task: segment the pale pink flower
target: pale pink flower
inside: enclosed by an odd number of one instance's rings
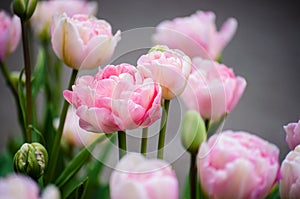
[[[53,18],[51,30],[52,37],[51,40],[53,49],[56,55],[67,65],[72,68],[77,69],[91,69],[95,68],[99,66],[110,59],[118,42],[120,39],[120,30],[113,36],[110,24],[104,20],[101,20],[91,16],[85,15],[73,15],[73,17],[69,17],[65,14],[59,16],[58,15]]]
[[[203,58],[216,59],[231,39],[236,31],[237,25],[237,21],[233,18],[228,19],[223,25],[219,33],[216,28],[215,21],[215,14],[212,12],[197,11],[196,13],[188,17],[176,18],[171,21],[164,21],[159,24],[156,29],[156,32],[153,37],[154,44],[160,44],[167,45],[171,48],[179,49],[192,58],[197,56]]]
[[[39,188],[37,184],[30,178],[26,176],[14,174],[10,175],[5,178],[0,179],[0,196],[1,198],[10,199],[21,199],[19,198],[26,199],[38,199],[39,197]]]
[[[280,195],[282,199],[298,199],[300,195],[300,145],[298,145],[295,149],[294,151],[289,152],[285,159],[282,163],[281,168],[281,173],[282,177],[280,181]]]
[[[170,165],[166,162],[162,160],[154,159],[147,159],[140,154],[129,154],[124,156],[117,165],[110,178],[110,195],[112,199],[178,199],[178,182],[175,173]]]
[[[39,196],[40,194],[40,190],[38,184],[33,180],[29,177],[24,175],[18,174],[12,174],[4,178],[0,178],[0,198],[9,199],[60,199],[60,193],[58,189],[53,185],[48,185],[43,192],[41,197]]]
[[[10,55],[17,47],[19,43],[21,35],[21,26],[20,21],[18,17],[14,15],[13,17],[8,16],[8,14],[4,11],[0,11],[0,61],[2,61]]]
[[[256,199],[265,198],[269,193],[279,177],[279,163],[278,159],[279,153],[279,149],[274,145],[254,135],[244,132],[238,132],[226,131],[218,135],[213,135],[208,141],[203,143],[199,149],[197,160],[197,164],[200,181],[203,188],[210,198],[239,199]]]
[[[286,133],[286,141],[288,145],[291,150],[294,150],[296,146],[300,144],[300,121],[299,119],[298,123],[290,123],[283,127]]]
[[[73,108],[69,108],[66,118],[64,126],[63,134],[62,136],[65,141],[69,144],[73,146],[79,147],[83,147],[90,144],[94,141],[102,135],[96,134],[98,133],[89,132],[79,127],[79,118],[76,114],[76,110]],[[58,126],[60,120],[56,120],[55,122],[55,126]]]
[[[151,49],[149,53],[140,57],[137,63],[139,70],[147,77],[151,77],[161,85],[162,89],[162,97],[165,99],[171,99],[181,94],[184,89],[192,67],[190,58],[180,51],[170,49],[166,46],[156,46]]]
[[[78,78],[75,85],[72,87],[72,91],[64,90],[64,96],[66,100],[74,106],[78,110],[76,112],[80,119],[80,127],[88,131],[96,132],[111,133],[119,130],[134,129],[140,126],[145,127],[149,126],[161,117],[161,87],[150,78],[144,78],[140,72],[133,66],[128,64],[121,64],[116,66],[112,65],[108,65],[103,69],[99,69],[99,72],[94,76],[83,76]]]
[[[52,19],[53,16],[58,15],[65,13],[70,17],[76,14],[96,15],[97,11],[97,2],[90,2],[82,0],[51,0],[49,1],[38,1],[35,11],[33,15],[30,20],[30,23],[35,34],[41,38],[42,39],[49,39],[50,37],[50,27]]]
[[[189,77],[188,83],[185,90],[181,96],[186,105],[189,109],[193,109],[198,111],[203,118],[210,119],[216,119],[220,118],[223,114],[228,113],[235,107],[243,93],[247,84],[245,79],[234,74],[233,70],[222,64],[209,60],[204,60],[200,58],[193,58],[193,69]]]
[[[41,198],[42,199],[58,199],[62,198],[60,196],[60,192],[59,192],[58,188],[53,185],[48,185],[43,191]]]

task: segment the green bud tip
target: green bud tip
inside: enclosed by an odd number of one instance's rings
[[[13,3],[13,12],[18,16],[24,21],[26,21],[30,19],[34,12],[37,4],[37,0],[14,0]]]
[[[30,143],[26,143],[22,145],[22,146],[17,152],[15,155],[14,160],[14,168],[16,172],[23,173],[28,175],[35,179],[37,179],[44,174],[48,161],[48,155],[46,149],[41,144],[37,143],[33,143],[29,144]]]
[[[153,47],[147,52],[150,53],[157,51],[163,52],[170,51],[170,49],[165,45],[157,45]]]
[[[184,147],[191,153],[196,154],[198,151],[198,149],[202,142],[206,141],[207,135],[205,124],[203,120],[198,112],[193,110],[189,110],[191,111],[187,111],[183,119],[181,130],[181,140]]]

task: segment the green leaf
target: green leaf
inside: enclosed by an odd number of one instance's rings
[[[97,144],[105,140],[107,137],[111,139],[114,136],[110,135],[105,136],[103,133],[103,136],[101,136],[91,144],[85,148],[80,151],[71,161],[55,182],[56,186],[60,188],[61,187],[66,183],[67,183],[69,179],[77,173],[82,166],[86,163],[90,156],[90,152],[96,145]]]
[[[94,192],[97,193],[90,198],[96,198],[109,199],[110,197],[110,192],[109,185],[105,184],[107,185],[100,185],[100,187],[97,187],[96,191]]]
[[[280,199],[280,196],[278,183],[275,185],[274,186],[270,193],[266,198],[267,199]]]
[[[85,195],[87,186],[88,184],[88,177],[87,177],[82,180],[83,181],[72,183],[71,186],[67,186],[62,192],[63,197],[61,198],[72,199],[83,199]]]
[[[24,121],[23,121],[25,126],[25,130],[27,125],[26,122],[27,121],[26,118],[27,117],[26,110],[26,102],[24,92],[23,84],[22,79],[25,69],[26,68],[23,68],[20,73],[18,83],[18,93],[19,101],[23,117]]]
[[[14,172],[13,167],[13,158],[8,151],[5,151],[0,154],[0,177],[4,177],[8,175],[10,173]]]
[[[105,145],[102,149],[100,158],[96,160],[93,166],[89,171],[88,173],[90,184],[95,183],[98,179],[99,174],[102,170],[104,166],[103,161],[104,163],[109,154],[109,152],[111,149],[115,140],[116,136],[112,136],[110,140],[110,142],[105,143]]]
[[[43,133],[42,133],[36,128],[32,125],[27,126],[32,129],[34,133],[35,133],[39,136],[40,136],[42,144],[45,145],[45,143],[46,143],[44,138]]]
[[[186,178],[184,185],[184,190],[183,188],[181,199],[190,199],[190,194],[189,179],[189,174]]]
[[[220,120],[214,121],[211,120],[209,123],[209,127],[207,133],[207,135],[211,135],[217,133],[218,131],[219,129],[220,131],[220,127],[223,127],[225,119],[226,119],[227,115],[227,114],[222,115],[219,119]]]
[[[111,141],[103,144],[105,144],[101,149],[101,154],[98,160],[98,157],[93,163],[90,169],[88,169],[89,185],[88,183],[86,198],[105,198],[103,195],[104,193],[98,193],[103,191],[106,193],[107,190],[103,187],[102,186],[107,186],[105,185],[100,185],[99,182],[99,175],[101,172],[104,166],[103,162],[105,162],[106,158],[107,158],[115,140],[116,136],[114,136],[109,140]],[[109,189],[108,192],[108,196],[107,198],[109,198]]]
[[[38,58],[34,73],[33,72],[32,87],[32,95],[35,97],[39,92],[41,87],[44,83],[45,78],[43,74],[46,74],[44,73],[45,67],[45,62],[46,56],[44,48],[40,48],[39,51]]]

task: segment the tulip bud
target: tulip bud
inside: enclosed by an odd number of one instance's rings
[[[18,16],[24,21],[28,21],[26,20],[30,19],[34,12],[37,4],[37,0],[14,0],[13,3],[13,12]]]
[[[26,143],[22,145],[22,146],[17,152],[14,157],[14,168],[16,172],[18,172],[26,174],[30,176],[35,179],[37,179],[42,175],[43,175],[47,165],[48,159],[48,155],[46,149],[41,144],[37,143],[33,143],[29,144],[30,143]]]
[[[183,145],[189,152],[194,154],[197,153],[198,149],[202,142],[206,140],[207,136],[205,125],[205,124],[203,120],[198,112],[193,110],[187,111],[184,117],[181,129],[181,140]]]

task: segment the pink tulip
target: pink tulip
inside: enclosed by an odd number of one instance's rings
[[[156,29],[156,32],[153,37],[154,43],[157,44],[167,45],[171,48],[179,49],[192,58],[197,56],[203,58],[216,59],[231,39],[236,31],[237,25],[237,21],[233,18],[228,19],[223,25],[220,31],[217,33],[215,22],[215,14],[212,12],[207,12],[199,11],[189,17],[177,18],[171,21],[164,21],[159,24]]]
[[[193,65],[194,67],[189,78],[188,83],[184,92],[181,96],[186,105],[189,109],[193,109],[198,111],[203,118],[210,119],[216,119],[220,118],[223,114],[228,113],[235,107],[238,102],[244,91],[246,86],[246,82],[244,78],[240,77],[236,77],[232,69],[229,68],[222,64],[212,61],[208,60],[204,60],[200,58],[193,58]]]
[[[120,30],[113,36],[110,24],[103,20],[98,19],[87,15],[74,15],[73,17],[69,17],[65,14],[62,15],[56,16],[53,18],[51,30],[52,38],[51,40],[53,49],[56,55],[62,60],[70,67],[76,69],[91,69],[95,68],[99,66],[110,59],[113,53],[118,41],[120,40]]]
[[[38,1],[37,6],[33,15],[30,20],[31,25],[34,32],[37,35],[42,39],[49,39],[50,37],[50,27],[52,19],[53,16],[62,14],[65,12],[68,16],[72,16],[76,14],[96,15],[97,11],[97,2],[91,2],[79,0],[52,0],[48,1]]]
[[[17,174],[12,174],[4,178],[0,178],[0,198],[11,199],[60,199],[60,193],[58,189],[53,185],[51,185],[47,186],[43,192],[41,198],[39,195],[40,192],[38,184],[28,176]]]
[[[73,146],[79,147],[83,147],[90,144],[97,139],[101,135],[94,133],[86,131],[79,126],[79,118],[76,114],[76,110],[72,108],[69,108],[66,118],[64,126],[63,135],[63,139],[69,144]],[[58,126],[58,119],[56,122],[56,126]]]
[[[298,123],[290,123],[287,125],[283,127],[286,133],[286,141],[288,145],[291,150],[294,150],[296,146],[300,144],[300,121],[299,119]]]
[[[42,199],[60,199],[60,193],[58,189],[53,185],[48,185],[43,191],[41,198]]]
[[[0,196],[1,198],[10,199],[21,199],[19,198],[26,199],[38,199],[39,197],[39,188],[37,184],[31,178],[21,175],[11,175],[7,177],[0,179]]]
[[[190,58],[180,51],[176,50],[172,50],[165,46],[156,46],[151,49],[149,53],[140,57],[137,63],[138,65],[138,69],[147,77],[151,77],[161,85],[162,89],[162,97],[165,99],[171,99],[181,94],[185,88],[187,80],[191,70],[191,62]]]
[[[282,163],[281,168],[281,173],[282,177],[280,181],[280,195],[282,199],[298,199],[300,195],[300,145],[298,145],[295,149],[294,151],[289,152],[285,159]]]
[[[10,55],[17,47],[19,43],[21,34],[21,26],[19,18],[16,16],[11,17],[4,11],[0,11],[0,61],[2,61]]]
[[[99,72],[94,76],[83,76],[77,79],[76,85],[72,87],[72,91],[64,91],[64,96],[66,100],[74,106],[78,110],[76,112],[80,119],[80,127],[88,131],[96,132],[111,133],[119,130],[134,129],[140,126],[145,127],[149,126],[161,117],[161,89],[158,84],[154,82],[151,78],[144,78],[140,72],[133,66],[128,64],[121,64],[116,66],[112,65],[106,66],[103,70],[99,68]]]
[[[244,132],[239,132],[225,131],[219,135],[215,134],[206,142],[202,143],[199,149],[197,164],[201,185],[210,198],[239,199],[259,199],[267,196],[278,179],[279,164],[278,160],[279,150],[276,146],[254,135]]]
[[[124,157],[120,161],[113,172],[110,179],[110,195],[112,199],[178,199],[178,184],[175,173],[169,164],[163,160],[153,159],[148,160],[140,154],[129,154]]]

